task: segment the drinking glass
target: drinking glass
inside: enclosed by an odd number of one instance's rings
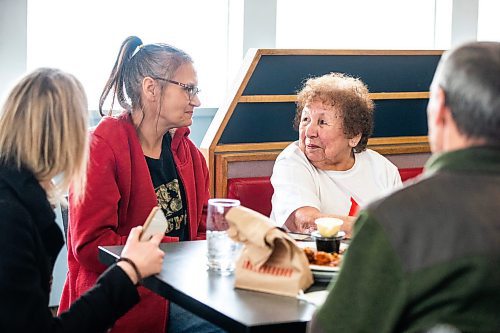
[[[207,255],[208,263],[208,269],[219,273],[223,275],[229,275],[234,271],[235,263],[241,247],[239,243],[233,241],[228,235],[227,230],[229,226],[225,216],[229,209],[240,205],[240,201],[233,199],[225,199],[216,198],[208,200],[207,225],[207,238],[208,250]]]

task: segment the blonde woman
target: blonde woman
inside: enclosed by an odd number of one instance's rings
[[[44,68],[27,75],[14,87],[7,99],[0,117],[0,332],[93,332],[105,330],[140,300],[136,286],[140,279],[160,271],[164,254],[158,247],[162,235],[157,235],[149,242],[139,242],[141,227],[132,229],[119,262],[102,274],[95,286],[78,300],[61,317],[52,317],[48,307],[52,268],[59,252],[64,243],[62,233],[55,221],[52,205],[58,202],[71,181],[74,185],[75,193],[79,198],[85,184],[87,156],[87,104],[83,88],[76,78],[59,70]],[[51,180],[56,176],[60,181],[56,184]]]

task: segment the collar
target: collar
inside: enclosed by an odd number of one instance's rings
[[[452,151],[440,154],[433,155],[428,161],[425,166],[425,174],[432,174],[441,171],[463,172],[486,173],[500,173],[500,146],[479,146],[458,150]]]
[[[189,127],[179,127],[181,128],[176,128],[169,130],[169,132],[172,138],[171,148],[176,151],[183,138],[187,137],[190,133],[190,131]],[[120,119],[124,120],[131,125],[134,129],[135,131],[135,128],[132,121],[131,114],[129,111],[123,111],[122,113],[117,116],[119,120]]]

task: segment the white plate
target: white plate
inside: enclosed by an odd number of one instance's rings
[[[328,290],[321,290],[319,291],[310,292],[306,293],[302,293],[297,296],[297,298],[308,302],[316,306],[320,306],[323,304],[327,297],[329,292]]]
[[[338,272],[340,271],[340,267],[324,266],[320,265],[316,265],[310,264],[309,266],[312,271],[323,272]]]
[[[307,247],[311,248],[315,250],[316,249],[316,245],[314,241],[300,241],[295,243],[302,249]]]
[[[339,271],[324,271],[312,270],[312,274],[316,282],[330,283],[333,280],[335,280],[339,273]]]

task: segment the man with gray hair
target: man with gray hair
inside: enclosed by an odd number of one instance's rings
[[[427,110],[430,144],[433,155],[426,164],[424,174],[416,183],[374,203],[361,213],[355,225],[355,235],[349,248],[339,277],[323,305],[315,315],[309,328],[313,332],[422,332],[441,324],[453,327],[462,332],[500,332],[500,48],[500,42],[476,42],[463,45],[443,55],[431,86],[431,95]]]

